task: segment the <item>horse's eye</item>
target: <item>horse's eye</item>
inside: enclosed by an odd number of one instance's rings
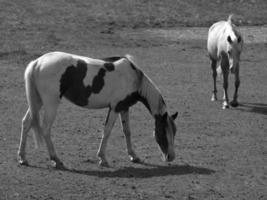
[[[231,45],[232,41],[232,40],[230,36],[229,37],[228,35],[227,40]]]

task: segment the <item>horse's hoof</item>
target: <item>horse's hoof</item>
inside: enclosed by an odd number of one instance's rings
[[[53,168],[58,169],[65,169],[65,168],[64,164],[60,161],[51,160],[51,164]]]
[[[228,109],[229,107],[229,106],[228,102],[223,102],[222,109]]]
[[[100,160],[99,163],[99,167],[104,167],[109,168],[110,167],[107,161]]]
[[[19,159],[18,161],[20,166],[29,166],[29,164],[27,160],[25,160]]]
[[[231,102],[230,103],[232,107],[237,107],[239,105],[237,101],[233,101]]]
[[[222,108],[223,110],[228,109],[229,109],[229,105],[223,105]]]
[[[217,97],[216,96],[212,96],[211,99],[212,103],[214,101],[217,101]]]
[[[134,158],[132,157],[130,158],[131,162],[136,163],[142,163],[141,159],[137,157]]]

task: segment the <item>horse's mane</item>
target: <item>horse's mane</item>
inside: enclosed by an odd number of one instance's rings
[[[142,98],[146,99],[147,102],[150,108],[150,110],[151,114],[160,113],[164,113],[166,110],[166,105],[159,89],[158,88],[150,78],[137,66],[134,60],[133,56],[129,55],[124,56],[131,62],[138,72],[140,80],[140,86],[139,91],[138,91]]]
[[[161,113],[161,114],[165,112],[166,110],[166,105],[162,96],[159,89],[158,88],[149,77],[145,74],[143,74],[143,76],[139,93],[140,93],[140,95],[147,99],[151,108],[151,109],[152,114],[159,113],[157,114]]]

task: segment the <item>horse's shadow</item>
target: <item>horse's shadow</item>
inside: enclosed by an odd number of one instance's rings
[[[143,162],[138,165],[116,169],[112,168],[102,168],[91,170],[85,170],[75,169],[64,167],[60,169],[56,169],[54,170],[59,170],[65,172],[79,174],[89,176],[94,176],[102,178],[146,178],[166,176],[173,175],[181,175],[192,174],[209,175],[214,173],[217,171],[210,169],[206,168],[187,165],[174,165],[164,166],[146,163]],[[52,169],[49,167],[50,168],[45,168],[37,166],[32,165],[28,165],[28,167],[35,168],[44,169],[42,170]],[[140,165],[142,165],[145,167],[140,167]]]
[[[113,170],[113,169],[110,170],[109,168],[105,169],[93,170],[87,170],[71,169],[65,168],[61,170],[68,172],[90,176],[96,176],[102,178],[104,177],[109,178],[144,178],[157,177],[173,175],[199,174],[205,175],[209,175],[216,172],[214,170],[202,167],[199,167],[187,165],[177,165],[163,166],[145,163],[140,164],[145,166],[143,167],[126,167],[118,169]]]
[[[239,107],[238,109],[242,111],[244,111],[256,113],[260,114],[267,115],[267,104],[261,103],[251,103],[243,102],[245,103],[240,103]]]

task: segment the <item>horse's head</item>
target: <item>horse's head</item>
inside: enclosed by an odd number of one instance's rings
[[[223,34],[226,39],[227,40],[222,42],[226,44],[226,50],[225,48],[228,58],[230,71],[234,74],[239,66],[240,55],[243,47],[243,39],[241,35],[238,31],[236,26],[233,23],[233,15],[229,15],[227,22],[226,28]]]
[[[234,33],[232,34],[227,36],[227,54],[229,62],[229,67],[231,72],[234,73],[236,70],[239,64],[240,56],[242,50],[243,44],[243,40],[240,34],[238,33]]]
[[[169,116],[167,112],[162,115],[156,115],[155,118],[155,129],[154,136],[163,154],[164,161],[170,161],[174,160],[175,156],[174,147],[174,137],[176,133],[176,126],[174,122],[178,114],[177,112],[171,116]]]

